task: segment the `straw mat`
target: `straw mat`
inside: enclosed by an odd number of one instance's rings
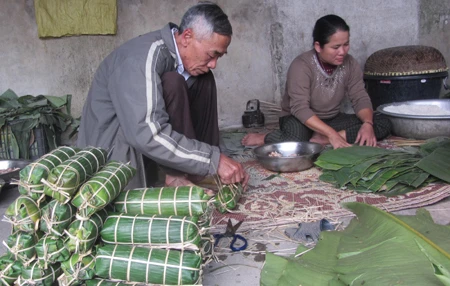
[[[229,218],[240,221],[244,219],[245,223],[241,226],[241,230],[250,229],[256,225],[275,226],[317,220],[322,218],[335,219],[352,216],[351,212],[343,208],[341,204],[345,202],[364,202],[390,212],[430,205],[450,196],[450,185],[443,183],[435,183],[404,195],[393,197],[388,197],[371,193],[366,194],[334,188],[332,185],[319,180],[321,172],[318,168],[314,167],[304,171],[289,173],[278,173],[266,170],[260,165],[249,151],[244,155],[234,156],[234,159],[241,162],[250,176],[248,188],[241,198],[238,208],[231,213],[221,214],[215,211],[212,218],[212,225],[218,226],[226,223]],[[385,148],[391,148],[389,141],[381,141],[379,146]]]

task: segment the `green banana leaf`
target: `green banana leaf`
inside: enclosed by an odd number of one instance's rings
[[[322,167],[322,162],[341,165],[355,165],[363,162],[370,158],[378,157],[383,155],[390,154],[394,153],[399,151],[394,151],[380,148],[364,146],[356,146],[356,145],[349,148],[341,148],[324,152],[318,157],[315,163],[317,166]]]
[[[411,285],[442,285],[441,281],[447,279],[446,272],[450,267],[450,227],[435,224],[427,211],[421,210],[414,216],[396,216],[385,212],[372,206],[360,203],[348,203],[344,206],[357,215],[344,231],[321,232],[321,237],[315,248],[297,258],[293,257],[288,258],[280,257],[267,253],[266,262],[261,273],[261,285]]]
[[[418,167],[436,177],[450,184],[450,146],[446,148],[444,147],[436,148],[431,154],[419,161],[416,165]]]

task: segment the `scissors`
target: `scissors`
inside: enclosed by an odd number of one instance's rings
[[[233,238],[230,244],[230,249],[233,251],[239,251],[244,250],[246,249],[248,244],[246,239],[242,236],[237,234],[236,233],[237,230],[242,223],[244,221],[240,221],[235,225],[233,227],[233,225],[230,218],[227,223],[227,227],[225,233],[221,234],[214,234],[215,241],[214,246],[217,246],[221,238],[226,237],[231,237]],[[236,248],[235,244],[239,239],[243,244],[242,246],[237,246]]]

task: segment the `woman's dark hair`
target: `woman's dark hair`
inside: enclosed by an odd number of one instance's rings
[[[313,30],[313,41],[319,43],[321,47],[328,43],[332,35],[339,31],[349,32],[350,28],[342,18],[336,15],[326,15],[317,20]]]

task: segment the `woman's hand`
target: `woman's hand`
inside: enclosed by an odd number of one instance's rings
[[[328,137],[330,143],[333,147],[333,149],[343,148],[345,147],[349,147],[351,146],[342,135],[338,132],[334,132],[333,134]]]
[[[377,145],[377,140],[375,136],[372,124],[366,122],[362,124],[362,125],[358,132],[355,142],[355,144],[359,144],[361,146],[365,145],[367,146],[376,147]]]

